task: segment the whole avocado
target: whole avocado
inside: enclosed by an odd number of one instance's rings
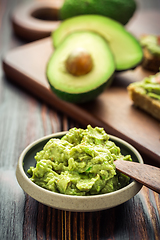
[[[79,15],[92,14],[102,15],[108,17],[117,21],[124,25],[128,22],[133,15],[135,11],[137,6],[135,0],[75,0],[65,0],[62,6],[59,11],[59,16],[61,20],[64,20],[71,17]]]

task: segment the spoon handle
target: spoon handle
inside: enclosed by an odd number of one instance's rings
[[[160,168],[145,164],[138,163],[134,162],[118,160],[117,160],[113,163],[115,163],[116,169],[128,176],[136,180],[136,181],[141,183],[154,191],[158,193],[160,193]]]

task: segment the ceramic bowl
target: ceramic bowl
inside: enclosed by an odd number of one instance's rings
[[[35,166],[36,162],[34,158],[36,152],[40,151],[50,138],[60,138],[67,133],[65,132],[61,132],[43,137],[27,146],[21,154],[17,165],[16,174],[17,179],[19,184],[25,192],[33,198],[42,203],[46,205],[54,208],[68,211],[85,212],[98,211],[114,207],[123,203],[130,199],[139,192],[142,186],[141,184],[131,179],[130,184],[123,188],[114,192],[104,194],[88,196],[78,196],[68,195],[52,192],[41,187],[32,182],[29,178],[27,171],[31,166]],[[109,135],[111,141],[114,141],[116,145],[120,147],[122,155],[130,154],[133,160],[133,161],[143,163],[143,161],[140,155],[136,149],[132,146],[123,140],[114,136]]]

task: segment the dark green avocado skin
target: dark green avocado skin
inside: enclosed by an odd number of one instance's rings
[[[78,15],[93,14],[102,15],[108,17],[117,21],[124,25],[127,24],[134,14],[136,10],[137,6],[135,0],[89,0],[91,1],[85,0],[65,0],[62,6],[59,11],[59,18],[62,20],[73,17]]]
[[[92,90],[88,92],[79,93],[77,94],[73,94],[65,92],[59,91],[61,90],[55,89],[50,83],[48,79],[48,81],[50,85],[51,89],[55,94],[58,97],[62,100],[72,103],[76,103],[75,104],[88,102],[95,99],[96,98],[106,89],[104,88],[108,88],[111,84],[113,80],[114,74],[106,81],[106,82],[97,88]]]

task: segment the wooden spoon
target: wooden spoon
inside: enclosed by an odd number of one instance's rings
[[[160,168],[145,164],[138,163],[134,162],[118,160],[117,160],[113,163],[115,163],[116,169],[128,176],[141,183],[154,191],[158,193],[160,193]]]

